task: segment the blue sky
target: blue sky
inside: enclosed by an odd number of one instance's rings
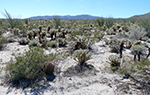
[[[33,16],[37,16],[54,15],[74,15],[87,14],[95,16],[111,17],[118,18],[126,18],[130,17],[134,15],[144,14],[150,12],[150,0],[0,0],[0,18],[5,18],[3,15],[4,10],[6,9],[9,13],[13,15],[13,17],[25,18]]]

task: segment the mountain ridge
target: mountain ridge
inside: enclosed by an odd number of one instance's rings
[[[49,15],[43,16],[35,16],[27,18],[28,19],[53,19],[54,17],[58,17],[59,16],[61,20],[62,19],[66,19],[79,20],[83,19],[84,20],[94,20],[98,18],[102,18],[98,16],[93,16],[85,14],[81,14],[83,15],[77,15],[73,16],[69,15],[60,16],[61,15],[56,15],[48,16]]]
[[[41,16],[33,16],[25,19],[34,19],[32,20],[41,19],[53,19],[55,17],[60,17],[60,19],[66,19],[79,20],[94,20],[98,18],[104,18],[99,16],[94,16],[86,14],[81,14],[83,15],[77,15],[73,16],[69,15],[60,16],[62,15],[57,15],[47,16],[49,15]],[[139,15],[135,15],[128,18],[138,19],[142,18],[146,18],[150,17],[150,12],[145,14]],[[120,19],[124,19],[122,18],[117,18]]]

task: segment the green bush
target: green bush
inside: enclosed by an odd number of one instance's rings
[[[149,39],[147,40],[145,41],[149,43],[150,43],[150,39]]]
[[[85,49],[86,50],[80,49],[78,50],[76,50],[73,55],[74,57],[75,62],[76,61],[81,65],[85,64],[85,62],[91,58],[91,52],[90,54],[89,50]]]
[[[4,47],[5,42],[6,43],[5,37],[4,37],[0,35],[0,49],[1,51]]]
[[[115,21],[113,18],[108,18],[105,20],[105,24],[107,28],[111,28],[113,25]]]
[[[6,66],[6,72],[7,70],[6,76],[10,75],[9,76],[9,81],[15,84],[25,80],[31,81],[35,81],[35,80],[45,76],[44,69],[45,64],[54,59],[55,59],[56,56],[55,55],[51,53],[52,54],[46,55],[44,54],[44,50],[40,49],[42,48],[36,47],[31,47],[29,51],[25,51],[24,54],[14,55],[16,61],[11,60]]]
[[[102,26],[106,23],[105,22],[104,18],[100,18],[96,19],[96,21],[99,26]]]
[[[53,21],[55,25],[55,27],[57,30],[60,25],[61,27],[61,21],[60,17],[57,17],[57,16],[53,18]]]

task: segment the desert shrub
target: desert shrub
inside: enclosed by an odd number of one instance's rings
[[[5,37],[4,37],[0,35],[0,49],[1,51],[4,47],[5,42],[6,43]]]
[[[104,39],[105,44],[108,45],[109,45],[110,41],[108,39]]]
[[[23,20],[26,22],[24,23],[28,25],[29,21],[28,19],[27,19]]]
[[[16,42],[16,39],[14,37],[10,37],[6,39],[6,42],[9,43]]]
[[[139,26],[133,26],[129,27],[129,32],[128,37],[133,40],[138,40],[146,35],[146,32],[144,28]]]
[[[148,37],[144,37],[140,39],[143,41],[146,41],[150,38]]]
[[[145,94],[146,95],[150,94],[150,61],[147,59],[142,59],[142,60],[132,64],[130,70],[129,68],[130,74],[130,76],[137,82],[139,82],[142,89],[141,89]]]
[[[115,20],[112,18],[107,18],[109,19],[105,19],[105,24],[107,28],[111,28],[113,25]]]
[[[125,44],[125,48],[130,49],[132,46],[132,42],[128,40]]]
[[[91,58],[91,52],[88,51],[90,50],[84,49],[86,50],[80,49],[78,50],[76,50],[73,55],[75,61],[76,61],[81,65],[85,64],[85,62]]]
[[[91,49],[92,44],[94,43],[94,39],[91,38],[86,36],[77,35],[77,36],[74,37],[74,38],[76,41],[75,50],[77,50],[81,48],[82,49]]]
[[[20,84],[24,81],[33,81],[33,82],[38,79],[45,76],[46,75],[44,71],[45,67],[45,66],[48,62],[53,60],[55,57],[56,56],[52,53],[48,55],[46,55],[44,54],[44,50],[40,49],[42,48],[36,47],[31,47],[29,51],[25,51],[24,54],[18,54],[14,55],[15,57],[15,61],[11,60],[6,66],[6,71],[7,81],[11,81],[9,82],[12,83],[16,85],[22,85]],[[29,85],[25,85],[28,86],[33,84],[27,84]]]
[[[139,23],[143,28],[144,26],[145,31],[147,32],[147,36],[150,37],[150,26],[149,28],[150,24],[150,19],[149,18],[145,18],[143,19],[139,19]]]
[[[63,38],[58,38],[57,40],[59,47],[62,47],[67,45],[67,40]]]
[[[57,46],[57,41],[55,40],[51,40],[53,41],[48,42],[48,46],[52,48],[56,48]]]
[[[104,18],[100,18],[96,19],[96,21],[99,26],[102,26],[106,23],[105,22]]]
[[[96,34],[98,33],[95,33],[95,37],[99,39],[99,41],[104,37],[105,33],[101,32],[100,33]]]
[[[110,45],[110,52],[117,53],[119,53],[120,46],[117,44],[112,44],[114,45]]]
[[[111,28],[106,30],[107,35],[115,35],[116,34],[114,30]]]
[[[14,36],[15,35],[19,35],[20,30],[18,28],[14,28],[13,31]]]
[[[143,54],[146,52],[147,48],[143,45],[133,45],[131,48],[132,52],[131,50],[131,53],[136,54],[137,54],[138,50],[139,51]]]
[[[55,25],[55,27],[57,30],[60,25],[61,27],[61,21],[60,17],[55,17],[54,16],[53,21]]]
[[[29,40],[25,38],[22,38],[18,41],[20,45],[25,45],[29,43]]]
[[[120,62],[118,56],[116,55],[110,55],[108,58],[110,62],[111,69],[112,71],[116,71],[120,66]]]
[[[18,19],[16,19],[12,18],[11,14],[9,13],[5,10],[5,14],[4,12],[3,14],[6,18],[9,23],[11,28],[13,28],[22,24],[20,20]]]
[[[33,31],[28,31],[27,34],[27,38],[29,38],[31,40],[33,37]]]
[[[150,39],[149,39],[147,40],[145,41],[149,43],[150,43]]]
[[[34,39],[29,42],[29,46],[39,46],[40,45],[39,41],[38,41]]]
[[[123,27],[122,25],[122,29],[126,32],[130,31],[129,30],[127,25],[124,25]]]

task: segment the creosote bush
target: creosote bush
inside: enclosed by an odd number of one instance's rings
[[[29,51],[25,51],[24,54],[14,55],[16,61],[11,60],[6,66],[6,76],[9,78],[6,78],[10,80],[7,80],[14,84],[20,84],[20,82],[27,81],[35,81],[35,80],[45,76],[46,75],[44,71],[45,67],[45,66],[48,62],[53,60],[54,58],[55,60],[56,55],[52,53],[48,55],[46,55],[44,54],[44,50],[38,47],[31,47]],[[30,83],[29,85],[31,85]]]
[[[88,51],[90,50],[84,49],[86,50],[80,49],[78,50],[76,50],[73,55],[74,57],[75,62],[76,61],[81,65],[85,64],[85,62],[91,58],[91,52]]]

